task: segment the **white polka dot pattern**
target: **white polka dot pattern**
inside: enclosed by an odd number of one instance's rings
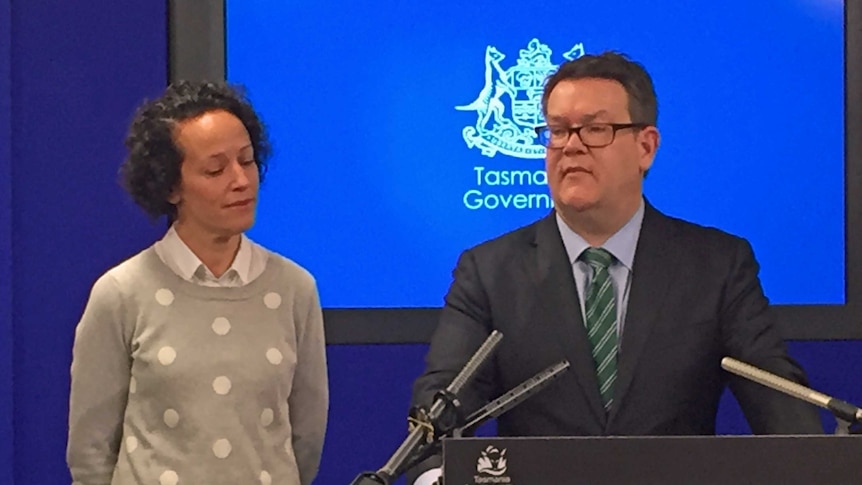
[[[213,322],[211,327],[214,333],[220,336],[226,335],[230,332],[231,328],[230,322],[227,318],[221,317],[217,317]]]
[[[155,294],[155,298],[158,303],[163,306],[168,306],[172,304],[174,300],[174,295],[172,291],[166,288],[162,288],[157,290]]]
[[[163,417],[164,422],[169,428],[174,428],[178,425],[180,417],[177,411],[173,409],[168,409],[164,412]]]
[[[160,349],[158,353],[158,359],[161,364],[166,366],[172,364],[176,358],[177,354],[174,348],[169,346],[165,346]]]
[[[212,449],[215,456],[221,459],[225,459],[231,454],[232,448],[230,442],[226,439],[218,439],[213,445]]]
[[[213,388],[216,393],[220,395],[227,395],[230,391],[231,387],[231,383],[230,379],[225,376],[220,376],[215,378],[213,382]]]
[[[269,292],[264,297],[264,303],[268,309],[275,309],[279,308],[282,302],[282,298],[279,294],[274,292]]]
[[[283,359],[283,355],[278,349],[274,348],[269,348],[266,353],[266,357],[269,362],[274,365],[277,365],[281,363]]]
[[[260,422],[262,426],[266,427],[270,425],[274,420],[274,415],[273,410],[269,408],[265,408],[261,414],[260,418]]]
[[[159,481],[159,485],[177,485],[179,481],[179,477],[178,477],[177,473],[172,470],[167,470],[160,475]]]
[[[270,475],[267,471],[263,470],[260,474],[259,478],[260,482],[261,485],[271,485],[272,483],[272,479]]]
[[[152,278],[117,285],[119,291],[110,298],[136,302],[125,306],[121,320],[134,324],[132,368],[117,369],[117,376],[126,380],[127,409],[118,445],[120,456],[114,480],[146,483],[154,485],[182,485],[228,481],[244,485],[275,485],[296,477],[296,459],[286,398],[293,387],[297,354],[307,352],[304,342],[320,343],[319,321],[305,322],[307,311],[316,310],[317,296],[306,274],[291,263],[265,253],[265,261],[274,266],[253,285],[241,285],[236,288],[213,288],[179,280],[152,250],[147,255],[132,262],[146,264],[144,274]],[[325,418],[325,405],[312,400],[309,427]],[[101,389],[86,389],[96,402]],[[255,458],[248,468],[245,462],[248,456]]]

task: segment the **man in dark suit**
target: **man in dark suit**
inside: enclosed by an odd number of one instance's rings
[[[642,66],[614,52],[596,56],[588,55],[564,64],[548,79],[541,102],[547,125],[536,130],[547,147],[546,172],[555,210],[540,221],[463,252],[426,360],[426,371],[414,384],[413,405],[428,407],[437,391],[445,388],[491,331],[500,330],[505,337],[477,380],[460,394],[467,414],[550,365],[566,358],[571,364],[570,370],[547,388],[497,420],[500,436],[705,435],[714,434],[717,407],[724,387],[729,384],[755,434],[823,433],[816,408],[776,392],[724,373],[719,364],[728,355],[805,385],[805,374],[787,354],[758,278],[758,267],[749,244],[741,238],[664,215],[643,199],[643,181],[659,145],[656,98],[650,77]]]

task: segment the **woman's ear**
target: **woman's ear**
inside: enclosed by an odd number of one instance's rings
[[[168,196],[166,201],[173,205],[178,205],[181,200],[180,192],[180,188],[179,187],[175,187]]]

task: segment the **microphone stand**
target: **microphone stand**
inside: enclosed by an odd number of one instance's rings
[[[724,357],[721,362],[721,367],[730,372],[763,385],[770,388],[828,410],[832,413],[838,423],[834,435],[842,435],[854,434],[858,432],[851,432],[850,426],[862,424],[862,409],[845,401],[831,397],[748,364],[729,357]]]
[[[457,395],[462,389],[475,375],[479,367],[485,362],[504,336],[499,331],[494,330],[474,354],[445,390],[438,392],[430,409],[426,412],[421,412],[408,436],[384,466],[375,472],[364,472],[355,478],[351,485],[388,485],[393,481],[406,469],[405,464],[423,442],[431,444],[434,440],[436,434],[440,433],[441,420],[455,421],[455,426],[459,425],[460,409],[460,402]]]
[[[570,367],[569,362],[564,360],[543,370],[496,399],[490,402],[472,414],[465,420],[465,424],[440,437],[460,438],[466,434],[470,434],[490,419],[498,417],[512,409],[547,386]],[[439,449],[440,442],[439,438],[421,450],[405,467],[406,470],[427,458]],[[438,480],[438,485],[442,482]]]

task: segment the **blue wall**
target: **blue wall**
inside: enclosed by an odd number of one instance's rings
[[[134,106],[144,97],[157,94],[166,83],[166,47],[165,2],[116,2],[112,0],[19,2],[0,0],[0,484],[20,485],[69,483],[64,459],[70,356],[74,329],[93,280],[106,269],[151,243],[163,229],[150,223],[126,198],[116,183],[116,170],[123,156],[122,139]],[[347,483],[361,470],[381,467],[406,433],[405,413],[412,379],[421,371],[425,345],[394,345],[386,346],[334,346],[329,348],[332,402],[330,423],[319,484]],[[862,404],[862,386],[858,386],[862,362],[862,342],[796,342],[790,349],[808,370],[815,388]],[[747,432],[735,403],[728,399],[721,411],[722,432]]]
[[[149,243],[158,232],[127,199],[117,184],[116,172],[124,154],[122,140],[134,107],[142,97],[156,95],[166,84],[166,14],[164,1],[124,2],[97,0],[83,2],[51,1],[11,1],[12,141],[12,265],[12,312],[15,452],[14,477],[16,485],[69,483],[64,459],[71,346],[75,327],[91,286],[99,274]]]
[[[12,483],[13,442],[12,409],[12,329],[11,307],[12,303],[11,276],[12,272],[11,207],[11,148],[10,129],[11,107],[10,49],[11,41],[10,0],[0,0],[0,483]]]

